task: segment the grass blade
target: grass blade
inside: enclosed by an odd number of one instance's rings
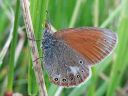
[[[15,15],[14,28],[13,33],[13,37],[10,49],[10,53],[9,66],[8,78],[7,91],[6,91],[8,95],[8,92],[12,92],[13,90],[13,85],[14,71],[14,65],[15,61],[14,63],[15,54],[14,56],[16,47],[17,39],[18,31],[17,33],[19,18],[19,14],[20,10],[18,9],[20,9],[19,5],[20,7],[20,2],[21,1],[17,0],[16,9]]]

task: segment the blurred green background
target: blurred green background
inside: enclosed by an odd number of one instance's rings
[[[93,26],[98,27],[107,28],[112,30],[118,34],[118,44],[112,55],[107,58],[102,62],[92,68],[92,76],[90,80],[81,86],[72,88],[62,88],[55,85],[50,82],[45,69],[43,69],[44,72],[46,85],[49,96],[128,96],[128,0],[48,0],[30,0],[30,7],[33,24],[34,30],[37,39],[42,38],[43,30],[44,30],[43,25],[46,17],[50,22],[56,30],[72,27]],[[7,94],[5,96],[10,96],[8,92],[13,92],[13,94],[19,93],[20,95],[15,96],[39,96],[38,86],[35,77],[33,69],[32,62],[29,49],[25,31],[25,27],[22,14],[22,9],[19,0],[0,0],[0,96],[4,96],[5,93]],[[42,50],[40,47],[41,42],[37,42],[39,47],[40,57],[42,54]],[[49,12],[47,16],[46,10]]]

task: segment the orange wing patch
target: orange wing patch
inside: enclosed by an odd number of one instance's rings
[[[90,28],[73,28],[62,30],[61,30],[58,32],[57,32],[53,34],[57,37],[56,38],[64,40],[65,42],[66,43],[71,47],[81,54],[86,60],[90,65],[95,64],[102,60],[103,59],[109,54],[110,54],[113,49],[115,46],[117,42],[117,37],[116,33],[114,33],[109,30],[105,29],[92,28],[88,27]]]

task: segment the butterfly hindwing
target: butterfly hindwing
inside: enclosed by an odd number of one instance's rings
[[[90,70],[89,66],[86,65],[86,62],[83,57],[81,57],[79,53],[75,52],[76,51],[71,48],[60,39],[56,39],[56,42],[54,42],[53,46],[50,47],[44,50],[44,66],[48,72],[48,73],[50,77],[50,79],[54,84],[62,86],[67,87],[75,86],[85,81],[91,74],[90,75]]]

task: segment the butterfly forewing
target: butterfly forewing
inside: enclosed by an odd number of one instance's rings
[[[72,48],[81,54],[81,56],[83,56],[87,62],[85,63],[88,65],[92,65],[97,63],[102,60],[108,55],[109,55],[114,48],[117,42],[117,37],[116,33],[114,33],[109,30],[105,29],[95,28],[88,27],[86,28],[73,28],[61,30],[55,33],[54,32],[55,37],[62,40]]]

